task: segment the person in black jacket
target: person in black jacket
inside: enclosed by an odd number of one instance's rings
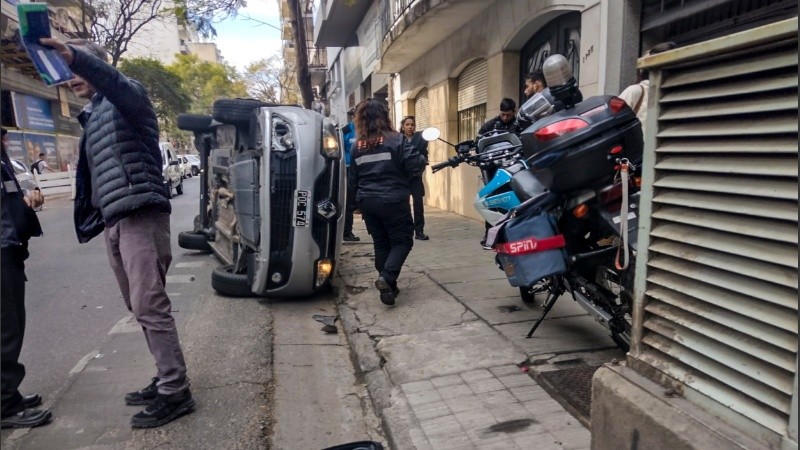
[[[425,223],[423,198],[425,194],[424,184],[422,178],[422,172],[412,176],[410,180],[410,188],[413,205],[413,218],[415,235],[415,239],[420,240],[429,240],[429,238],[424,232],[424,227]],[[414,116],[406,116],[401,122],[401,131],[406,142],[415,148],[417,152],[423,155],[427,164],[428,154],[428,142],[422,138],[421,133],[416,132],[416,125]]]
[[[380,292],[381,303],[392,306],[398,293],[397,281],[402,267],[413,246],[413,223],[408,199],[410,195],[409,179],[425,169],[425,158],[412,145],[405,145],[402,135],[392,130],[387,110],[383,103],[374,99],[367,99],[358,105],[355,115],[357,141],[353,150],[350,178],[356,195],[356,200],[369,233],[373,239],[375,258],[375,266],[379,274],[374,284]]]
[[[505,98],[501,100],[499,107],[500,114],[486,122],[482,125],[478,133],[480,136],[494,130],[516,132],[517,130],[517,126],[515,118],[516,112],[516,103],[513,99]]]
[[[24,193],[17,180],[7,151],[6,130],[2,128],[2,149],[0,155],[1,181],[0,188],[0,218],[2,225],[0,264],[2,268],[0,275],[0,306],[1,328],[0,347],[1,351],[0,374],[0,428],[23,428],[40,426],[48,422],[51,417],[51,411],[32,409],[42,403],[41,397],[37,394],[22,396],[18,389],[25,375],[25,367],[19,361],[23,340],[26,320],[24,299],[26,282],[24,262],[28,256],[28,241],[30,237],[42,235],[42,230],[34,209],[40,206],[44,201],[40,190]]]
[[[194,409],[195,402],[190,391],[184,357],[165,287],[166,275],[172,259],[170,240],[170,205],[167,189],[163,181],[158,122],[152,103],[142,85],[124,75],[107,63],[105,49],[94,43],[79,39],[63,42],[48,38],[40,40],[42,44],[55,48],[76,76],[69,84],[75,95],[89,102],[78,117],[83,129],[76,178],[75,223],[79,241],[84,243],[103,231],[111,267],[115,275],[127,308],[132,312],[143,330],[149,349],[155,360],[157,373],[148,386],[125,395],[125,402],[130,405],[148,405],[131,418],[133,428],[150,428],[163,425]]]

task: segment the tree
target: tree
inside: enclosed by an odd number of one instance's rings
[[[120,70],[128,76],[140,82],[146,89],[154,107],[162,132],[169,135],[175,128],[175,120],[178,114],[185,112],[191,107],[191,98],[183,87],[181,78],[174,73],[167,70],[165,66],[159,61],[151,58],[134,58],[122,60],[120,64]]]
[[[245,6],[245,0],[84,0],[94,12],[90,16],[90,25],[89,30],[93,40],[104,46],[109,53],[112,65],[116,66],[125,53],[131,40],[149,23],[160,20],[174,20],[180,23],[191,24],[197,28],[199,34],[206,36],[216,35],[213,24],[231,14],[235,14],[238,8]]]
[[[209,114],[214,101],[220,98],[247,97],[247,89],[245,83],[233,68],[228,65],[202,61],[195,55],[177,55],[175,62],[167,67],[167,70],[179,77],[184,88],[189,95],[191,102],[190,110],[195,113],[204,114]]]
[[[304,8],[302,8],[300,0],[288,0],[288,4],[290,12],[290,22],[293,29],[297,64],[297,83],[302,97],[303,107],[310,109],[314,98],[308,62],[308,50],[307,46]]]
[[[247,86],[248,93],[254,98],[267,102],[278,103],[283,102],[284,95],[286,94],[290,84],[286,73],[283,69],[284,64],[283,60],[278,53],[267,58],[262,59],[252,63],[247,66],[244,73],[244,80]]]

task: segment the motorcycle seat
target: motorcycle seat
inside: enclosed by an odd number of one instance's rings
[[[511,180],[511,186],[513,191],[517,196],[521,202],[525,201],[548,191],[547,187],[529,170],[525,170],[515,173]]]

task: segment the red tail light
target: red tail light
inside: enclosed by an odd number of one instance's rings
[[[571,118],[551,124],[538,130],[533,133],[537,140],[541,142],[547,142],[561,136],[583,128],[588,127],[588,123],[586,121],[579,119]]]
[[[625,101],[617,97],[613,97],[613,98],[609,100],[609,106],[613,113],[618,113],[626,105]]]

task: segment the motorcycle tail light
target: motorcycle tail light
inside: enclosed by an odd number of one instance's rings
[[[547,142],[566,134],[588,127],[588,123],[581,119],[572,118],[557,122],[537,130],[533,133],[535,138],[541,142]]]
[[[622,183],[617,183],[604,189],[599,192],[599,197],[602,204],[607,206],[608,205],[617,202],[621,199],[622,195]]]
[[[621,99],[618,97],[614,97],[609,100],[609,106],[613,113],[617,113],[622,110],[625,106],[626,105],[625,101]]]
[[[572,212],[573,212],[574,217],[581,219],[587,216],[589,211],[589,207],[585,204],[580,204],[574,208]]]
[[[642,178],[640,177],[633,177],[633,182],[636,187],[641,187],[642,183]]]
[[[623,147],[619,145],[612,147],[609,152],[610,155],[616,155],[620,154],[623,150]]]

